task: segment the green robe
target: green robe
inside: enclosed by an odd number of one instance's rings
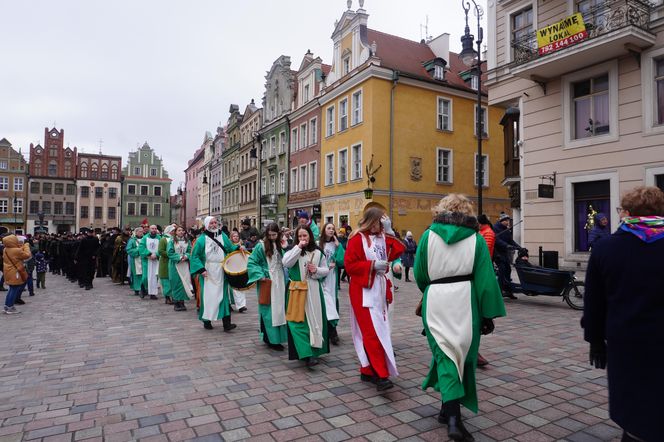
[[[175,239],[168,240],[167,250],[169,273],[168,271],[171,294],[174,301],[185,301],[190,299],[186,292],[186,290],[177,271],[176,266],[181,260],[181,255],[175,252]],[[191,244],[188,240],[185,255],[188,257],[191,253]]]
[[[169,278],[169,266],[168,268],[169,260],[167,250],[168,243],[170,240],[170,236],[163,235],[160,240],[158,246],[159,265],[158,274],[162,287],[164,297],[171,297],[171,286]]]
[[[320,230],[317,224],[313,221],[311,221],[309,225],[310,228],[313,234],[314,240],[317,243],[319,239],[320,235]]]
[[[148,258],[151,254],[146,245],[146,242],[148,238],[154,239],[155,238],[159,240],[161,239],[161,235],[157,234],[154,238],[150,237],[150,233],[144,234],[139,243],[138,246],[139,253],[142,259],[143,270],[142,277],[142,282],[144,286],[148,289],[148,262],[150,261]],[[156,254],[158,255],[158,251]]]
[[[130,258],[129,261],[131,272],[131,288],[135,291],[140,291],[142,283],[142,273],[137,273],[136,265],[134,258],[140,257],[138,243],[141,240],[134,235],[132,235],[127,244],[126,249],[127,254]]]
[[[266,342],[270,344],[279,344],[287,342],[287,325],[275,326],[272,325],[272,309],[271,305],[264,305],[258,304],[259,320],[261,324],[261,338]],[[265,278],[270,278],[268,262],[263,241],[259,241],[254,248],[248,260],[248,270],[249,284],[256,282],[257,294],[260,292],[260,279]],[[285,289],[288,281],[284,281]],[[281,255],[277,258],[281,261]],[[284,289],[284,300],[286,299]]]
[[[209,239],[204,232],[196,241],[190,256],[190,270],[191,274],[199,278],[200,292],[200,298],[199,319],[204,321],[203,316],[205,309],[204,303],[205,297],[205,278],[201,275],[206,269],[206,244]],[[226,316],[230,316],[230,306],[231,288],[225,276],[223,279],[223,291],[224,295],[219,305],[219,311],[216,319],[219,320]],[[220,232],[216,238],[222,246],[223,252],[226,255],[238,249],[238,246],[233,245],[228,237],[224,232]]]
[[[482,318],[493,318],[505,316],[505,309],[500,289],[497,283],[487,245],[483,237],[472,229],[450,224],[434,223],[422,236],[415,256],[414,276],[419,288],[423,292],[422,317],[429,346],[432,352],[432,360],[429,372],[422,385],[423,390],[430,387],[441,393],[443,402],[459,399],[464,406],[474,412],[478,411],[475,374],[480,337],[480,329]],[[443,352],[436,341],[427,322],[427,308],[428,294],[431,282],[430,272],[441,263],[429,263],[429,237],[435,233],[448,245],[457,243],[475,234],[475,245],[472,278],[470,282],[470,297],[472,320],[472,340],[463,365],[463,377],[461,380],[455,363]],[[458,259],[451,254],[448,259]]]

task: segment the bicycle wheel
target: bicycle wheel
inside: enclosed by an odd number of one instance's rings
[[[563,296],[566,302],[572,309],[577,310],[583,310],[584,305],[585,285],[583,281],[574,281],[573,284],[566,287]]]

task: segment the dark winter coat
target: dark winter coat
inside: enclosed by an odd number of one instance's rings
[[[402,265],[405,267],[414,267],[414,259],[417,248],[417,243],[412,239],[407,238],[403,241],[406,247],[405,251],[401,257]]]
[[[45,258],[45,256],[43,252],[40,251],[35,254],[35,258],[36,268],[37,273],[45,273],[47,270],[47,262]]]
[[[498,222],[494,224],[493,229],[495,233],[494,256],[496,258],[502,258],[507,259],[509,248],[520,248],[519,244],[516,243],[513,239],[512,230],[501,223]]]
[[[664,328],[661,324],[664,317],[664,273],[661,268],[664,261],[664,238],[648,244],[631,233],[619,230],[593,247],[586,274],[583,324],[585,340],[589,342],[606,342],[610,416],[622,428],[641,439],[648,441],[662,440],[662,433],[660,420],[662,416],[661,401],[664,396],[661,368],[664,364]]]
[[[589,233],[588,239],[588,243],[591,248],[594,247],[597,242],[605,238],[610,236],[610,225],[602,226],[600,222],[601,218],[606,218],[606,215],[602,213],[597,213],[594,218],[594,227]]]

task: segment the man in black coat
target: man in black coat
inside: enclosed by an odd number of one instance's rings
[[[503,296],[512,299],[517,299],[513,293],[511,273],[510,251],[516,249],[521,249],[520,245],[515,242],[512,235],[511,219],[506,213],[501,213],[498,221],[494,224],[493,229],[495,233],[494,258],[498,269],[498,277]]]
[[[75,257],[75,263],[77,264],[79,271],[79,285],[83,286],[85,290],[89,290],[93,288],[92,283],[95,274],[97,258],[99,253],[100,245],[99,241],[95,235],[93,230],[86,228],[82,228],[80,232],[86,235],[80,242]]]
[[[649,216],[664,214],[664,193],[655,187],[640,187],[625,195],[621,202],[621,226],[617,231],[593,246],[588,265],[585,284],[584,311],[582,322],[585,340],[590,343],[590,363],[597,368],[607,367],[610,417],[624,430],[623,441],[662,441],[663,433],[660,422],[663,415],[661,403],[664,396],[664,383],[661,372],[664,361],[664,328],[661,324],[664,316],[664,273],[661,268],[664,261],[664,216]]]

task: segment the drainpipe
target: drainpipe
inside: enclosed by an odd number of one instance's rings
[[[393,219],[393,160],[394,138],[394,101],[395,89],[400,76],[399,71],[393,71],[392,79],[393,83],[391,90],[390,105],[390,132],[389,155],[389,207],[388,211],[390,219]]]

